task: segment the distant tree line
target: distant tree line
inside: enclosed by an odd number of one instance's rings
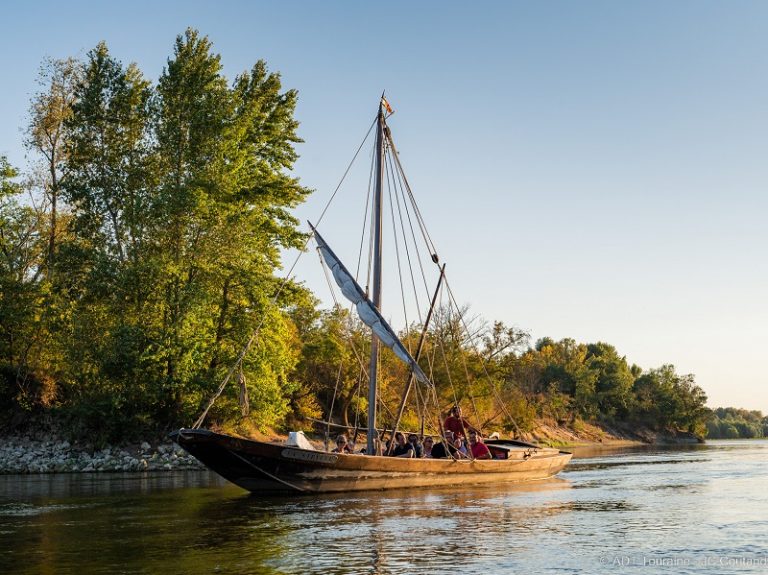
[[[764,438],[768,436],[768,417],[764,417],[761,411],[752,411],[730,407],[726,408],[717,408],[711,411],[711,416],[706,423],[707,431],[707,437],[714,439]]]
[[[673,365],[666,365],[645,371],[635,364],[631,364],[611,345],[606,343],[580,344],[569,338],[555,342],[546,338],[538,341],[533,349],[509,358],[505,376],[511,382],[520,382],[527,398],[533,398],[538,416],[549,415],[561,423],[572,423],[579,419],[592,422],[614,423],[621,422],[658,431],[667,430],[681,430],[704,436],[707,413],[705,392],[695,384],[693,375],[677,373]]]
[[[243,433],[330,417],[342,425],[357,426],[367,409],[362,357],[370,344],[368,330],[344,309],[322,310],[312,292],[292,281],[280,288],[280,250],[301,247],[305,239],[290,211],[311,193],[290,174],[297,155],[296,91],[282,89],[280,78],[261,61],[229,82],[208,39],[189,29],[177,41],[158,82],[147,81],[136,65],[117,61],[102,42],[82,60],[51,60],[42,65],[39,92],[32,99],[24,140],[34,163],[23,173],[0,157],[0,414],[7,425],[33,414],[58,421],[70,433],[97,441],[119,441],[192,423],[217,389],[252,334],[258,339],[209,414],[208,423]],[[436,383],[437,411],[461,401],[478,424],[518,433],[532,430],[541,418],[577,428],[580,422],[624,423],[656,430],[684,430],[701,435],[713,429],[704,394],[691,375],[679,374],[671,364],[648,370],[629,363],[610,344],[541,339],[531,347],[528,334],[499,322],[475,325],[475,341],[466,337],[467,310],[439,309],[436,321],[427,329],[422,364]],[[383,356],[380,395],[383,402],[396,405],[408,375],[402,364]],[[426,397],[413,393],[403,425],[435,429],[435,418],[425,419]],[[411,326],[402,338],[413,347],[422,326]],[[393,416],[384,411],[384,425]]]

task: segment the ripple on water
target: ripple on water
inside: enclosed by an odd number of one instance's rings
[[[0,517],[30,517],[69,510],[81,509],[85,509],[90,507],[94,507],[94,504],[52,504],[42,505],[27,503],[10,503],[8,504],[0,504]]]

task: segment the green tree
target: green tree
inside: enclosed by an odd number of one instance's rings
[[[618,417],[623,419],[630,414],[632,405],[632,387],[634,383],[634,378],[625,357],[619,356],[615,348],[609,344],[601,343],[587,345],[587,359],[590,369],[597,372],[595,388],[596,400],[601,414],[611,419]]]
[[[89,54],[83,77],[75,91],[75,100],[67,125],[70,131],[67,150],[65,191],[75,216],[74,225],[79,239],[89,243],[102,258],[100,264],[108,268],[108,275],[142,252],[142,241],[152,182],[151,174],[148,169],[148,127],[150,119],[150,86],[134,64],[125,68],[109,54],[106,44],[101,43]],[[111,289],[124,283],[111,281],[105,287]]]
[[[538,353],[542,368],[541,376],[542,382],[549,390],[549,394],[554,401],[554,405],[572,406],[576,414],[590,420],[597,416],[599,408],[595,392],[597,381],[597,373],[591,369],[588,363],[588,349],[586,345],[576,343],[573,339],[567,338],[557,342],[543,344]],[[563,408],[559,408],[557,419],[563,420],[567,419],[566,415],[561,413]],[[568,401],[554,394],[559,393],[572,399]]]
[[[706,424],[708,437],[715,439],[722,438],[760,438],[765,437],[765,419],[761,411],[753,411],[729,407],[725,408],[720,407],[711,411]]]
[[[41,273],[45,248],[39,232],[41,228],[40,213],[31,206],[19,202],[18,197],[23,187],[17,182],[18,172],[9,163],[5,157],[0,156],[0,373],[0,396],[6,408],[22,407],[28,409],[44,404],[49,405],[55,394],[55,388],[43,374],[35,373],[35,346],[43,326],[41,318],[44,306],[45,295],[39,280]]]
[[[362,370],[370,344],[368,330],[361,321],[342,308],[335,306],[332,310],[315,312],[310,322],[304,321],[300,334],[302,345],[301,358],[296,371],[296,379],[301,385],[301,393],[294,396],[296,402],[310,395],[316,399],[319,407],[325,415],[348,427],[361,417],[365,418],[367,406],[367,378]]]
[[[695,383],[692,375],[678,375],[673,365],[665,365],[660,368],[648,371],[635,380],[633,388],[635,396],[635,418],[643,423],[657,429],[678,429],[688,431],[703,436],[706,431],[706,421],[709,413],[706,407],[706,394]]]
[[[65,292],[70,305],[70,322],[59,331],[71,341],[66,350],[67,373],[64,382],[70,402],[83,407],[76,416],[117,422],[116,427],[127,420],[140,426],[156,398],[149,383],[151,378],[142,360],[152,336],[144,328],[146,304],[154,284],[149,233],[153,176],[150,145],[151,89],[135,65],[125,67],[110,55],[106,45],[102,43],[88,53],[79,81],[75,87],[71,115],[65,120],[66,140],[62,179],[63,196],[71,210],[69,236],[60,244],[57,259],[57,289]]]
[[[34,224],[30,211],[19,205],[16,196],[20,193],[21,187],[15,180],[18,175],[17,170],[10,165],[6,157],[0,155],[0,280],[1,284],[0,295],[0,355],[7,366],[14,366],[18,364],[23,344],[23,333],[34,306],[29,303],[29,276],[34,273],[35,255]]]
[[[211,391],[223,365],[232,361],[250,332],[266,317],[278,318],[269,301],[278,287],[272,272],[280,265],[280,248],[301,246],[303,237],[296,229],[297,221],[288,213],[310,192],[288,173],[297,157],[293,145],[300,141],[296,134],[297,123],[293,118],[297,94],[292,90],[282,93],[279,75],[269,73],[263,61],[238,77],[230,89],[221,71],[220,57],[212,53],[210,41],[191,29],[177,38],[174,53],[159,81],[156,132],[161,175],[155,210],[163,225],[157,239],[161,265],[158,338],[163,344],[159,357],[163,364],[162,379],[172,410],[196,409],[201,395]],[[261,329],[261,343],[273,341],[279,354],[269,357],[250,355],[247,379],[255,395],[259,388],[281,388],[290,394],[289,372],[298,357],[286,346],[291,337],[285,326],[267,322]],[[264,424],[285,413],[284,401],[273,394],[273,401],[260,412]],[[295,289],[285,290],[278,305],[289,306]],[[183,408],[183,398],[194,400]]]

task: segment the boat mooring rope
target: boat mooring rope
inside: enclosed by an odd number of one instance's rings
[[[276,481],[285,485],[291,488],[301,492],[307,492],[307,490],[282,479],[262,469],[240,455],[230,450],[227,450],[230,454],[236,457],[248,465],[252,467],[261,473]]]

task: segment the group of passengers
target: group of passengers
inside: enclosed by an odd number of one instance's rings
[[[463,459],[467,458],[476,459],[493,459],[493,455],[482,439],[480,432],[462,417],[460,406],[454,406],[444,423],[444,435],[442,440],[435,441],[432,436],[425,436],[422,443],[416,434],[410,433],[407,438],[402,432],[397,431],[394,436],[394,444],[388,444],[385,449],[383,455],[405,458],[427,458],[440,459],[444,458]],[[339,453],[354,453],[353,448],[348,441],[346,435],[342,434],[337,437],[337,446],[332,452]],[[468,445],[464,440],[468,435]]]

